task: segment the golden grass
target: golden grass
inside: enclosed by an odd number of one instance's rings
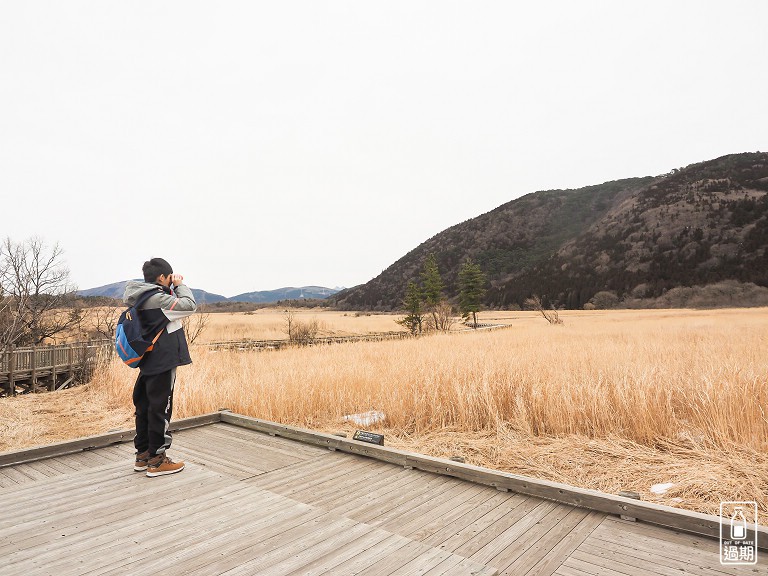
[[[237,340],[254,339],[258,340],[287,339],[287,333],[285,327],[285,314],[283,309],[266,308],[246,313],[213,313],[209,315],[208,325],[197,341],[199,343],[229,340]],[[342,336],[402,330],[395,322],[399,317],[385,314],[370,314],[307,309],[298,308],[293,310],[297,322],[308,322],[314,319],[318,321],[321,336]]]
[[[430,336],[416,340],[338,345],[270,352],[217,352],[195,347],[193,365],[180,369],[175,402],[176,418],[227,408],[264,419],[327,431],[355,430],[342,416],[376,409],[385,412],[387,420],[368,429],[386,434],[388,445],[440,456],[463,455],[467,462],[614,493],[624,489],[640,492],[644,499],[716,514],[720,500],[757,500],[762,511],[768,511],[768,383],[766,309],[753,310],[563,312],[565,326],[553,327],[532,313],[484,313],[484,318],[507,319],[513,326],[500,331]],[[88,386],[65,393],[0,400],[0,449],[11,449],[131,425],[131,389],[136,373],[113,361]],[[676,485],[662,497],[649,493],[650,485],[672,481]]]

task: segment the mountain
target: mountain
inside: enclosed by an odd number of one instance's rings
[[[313,299],[323,299],[338,292],[340,288],[327,288],[315,286],[308,286],[304,287],[287,287],[274,290],[245,293],[229,298],[218,294],[210,293],[200,289],[192,288],[193,294],[198,304],[212,303],[232,301],[237,302],[272,303],[280,300]],[[95,296],[122,299],[127,281],[122,281],[94,288],[78,291],[77,294],[84,297]]]
[[[94,288],[77,291],[77,295],[87,297],[94,296],[107,297],[122,300],[125,288],[128,281],[122,281]],[[228,299],[223,296],[207,292],[204,290],[192,288],[192,292],[198,304],[220,302]]]
[[[77,291],[77,295],[85,297],[104,297],[118,299],[122,299],[127,281],[122,281],[94,288]]]
[[[334,289],[316,286],[307,286],[303,287],[286,287],[273,290],[252,292],[240,294],[227,299],[230,301],[260,303],[270,303],[282,300],[313,299],[325,299],[340,291],[339,287]]]
[[[501,307],[520,305],[535,292],[559,307],[580,308],[601,291],[612,291],[619,297],[657,297],[674,287],[701,285],[730,280],[768,285],[768,154],[759,152],[730,155],[681,168],[660,176],[623,179],[574,190],[550,190],[529,194],[439,233],[409,252],[368,283],[342,291],[331,299],[341,308],[399,309],[408,280],[418,280],[426,256],[433,252],[446,285],[446,295],[453,299],[458,293],[457,279],[460,265],[468,256],[479,263],[489,280],[486,304]]]

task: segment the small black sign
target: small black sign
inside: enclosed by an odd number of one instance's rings
[[[357,430],[353,435],[353,439],[356,440],[370,443],[384,446],[384,435],[372,433],[370,432]]]

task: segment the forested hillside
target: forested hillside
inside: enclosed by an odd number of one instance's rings
[[[400,307],[407,281],[417,279],[426,257],[433,252],[446,284],[446,297],[456,297],[458,269],[467,256],[479,263],[489,280],[486,304],[503,307],[520,305],[532,294],[538,294],[554,305],[580,309],[600,291],[613,291],[618,298],[655,298],[673,287],[703,285],[731,279],[768,287],[768,153],[733,154],[654,177],[631,178],[573,190],[555,190],[532,193],[441,232],[412,250],[368,283],[336,294],[335,301],[339,307],[389,309]]]

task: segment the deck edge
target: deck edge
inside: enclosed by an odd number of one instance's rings
[[[114,444],[132,441],[135,435],[135,429],[123,429],[104,434],[85,437],[74,440],[64,441],[19,450],[0,452],[0,468],[52,457],[62,456],[68,454],[109,446]],[[171,422],[169,428],[171,432],[221,422],[221,412],[215,412],[202,415],[179,419]]]
[[[445,459],[357,441],[337,436],[263,420],[226,411],[221,411],[221,422],[238,426],[340,451],[369,457],[389,463],[449,476],[468,481],[518,493],[550,500],[560,503],[618,516],[624,515],[667,528],[718,539],[720,532],[720,517],[623,497],[607,493],[456,462]],[[768,527],[758,525],[758,548],[768,551]],[[749,530],[749,536],[754,538],[754,532]]]

